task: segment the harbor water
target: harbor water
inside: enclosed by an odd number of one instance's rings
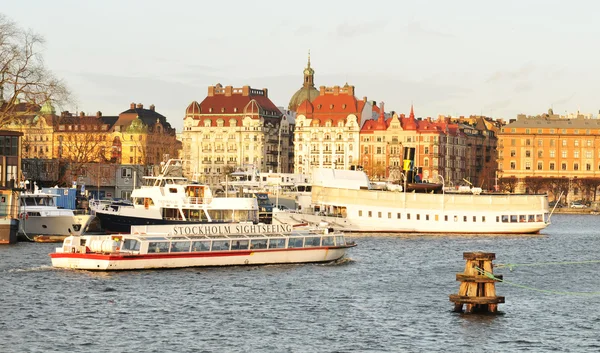
[[[58,244],[23,243],[0,247],[0,335],[0,352],[432,352],[529,351],[600,352],[600,231],[600,215],[553,215],[552,225],[538,235],[483,236],[439,235],[349,235],[359,246],[349,251],[345,260],[332,264],[138,271],[111,273],[52,269],[48,255]],[[454,313],[448,295],[458,293],[456,274],[464,270],[463,252],[492,252],[496,254],[495,265],[513,264],[493,269],[495,274],[502,274],[506,282],[496,284],[497,294],[506,297],[506,303],[498,305],[501,315],[468,315]]]

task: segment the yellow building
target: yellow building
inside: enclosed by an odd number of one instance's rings
[[[550,115],[531,117],[519,115],[517,119],[503,127],[498,137],[499,176],[506,188],[524,192],[538,192],[549,191],[556,199],[562,192],[568,201],[581,199],[592,200],[600,183],[600,119],[587,119],[582,116],[571,119],[563,119]]]

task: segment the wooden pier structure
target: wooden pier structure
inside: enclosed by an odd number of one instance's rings
[[[454,303],[454,312],[463,312],[464,305],[464,313],[497,313],[499,303],[504,303],[506,299],[502,296],[496,296],[495,283],[502,279],[502,275],[493,275],[493,266],[492,262],[495,258],[495,253],[471,252],[465,252],[462,257],[466,260],[465,271],[456,275],[456,280],[461,282],[458,294],[451,294],[449,297],[450,301]]]

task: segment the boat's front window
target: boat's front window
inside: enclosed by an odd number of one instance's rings
[[[285,246],[285,239],[281,238],[271,238],[269,241],[269,248],[284,248]]]
[[[322,240],[322,246],[333,246],[334,244],[334,237],[332,236],[324,236]]]
[[[320,246],[320,237],[307,237],[305,240],[305,247],[316,247]]]
[[[335,237],[336,245],[341,246],[341,245],[345,245],[345,240],[343,236],[337,236]]]
[[[191,241],[175,241],[171,242],[171,252],[188,252],[190,251]]]
[[[134,239],[125,239],[121,248],[121,250],[130,251],[139,251],[140,249],[140,244],[141,244],[138,240]]]
[[[24,204],[27,206],[34,206],[36,205],[35,200],[34,198],[25,198],[24,200]]]

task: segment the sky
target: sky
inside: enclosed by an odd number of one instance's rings
[[[600,1],[510,0],[499,1],[423,0],[368,1],[306,0],[294,2],[277,0],[246,1],[138,0],[30,0],[25,1],[3,1],[0,12],[21,26],[42,35],[46,41],[42,54],[49,69],[65,81],[73,94],[73,103],[57,110],[82,111],[92,114],[116,115],[129,108],[130,103],[153,104],[180,133],[186,108],[194,100],[200,102],[206,97],[208,86],[217,84],[269,89],[269,96],[276,105],[286,107],[295,91],[301,87],[309,49],[317,86],[354,85],[356,98],[385,103],[385,110],[408,114],[412,103],[417,117],[484,115],[509,120],[520,114],[536,115],[551,109],[560,114],[577,112],[598,114],[597,85],[600,80],[598,39],[600,35]]]

